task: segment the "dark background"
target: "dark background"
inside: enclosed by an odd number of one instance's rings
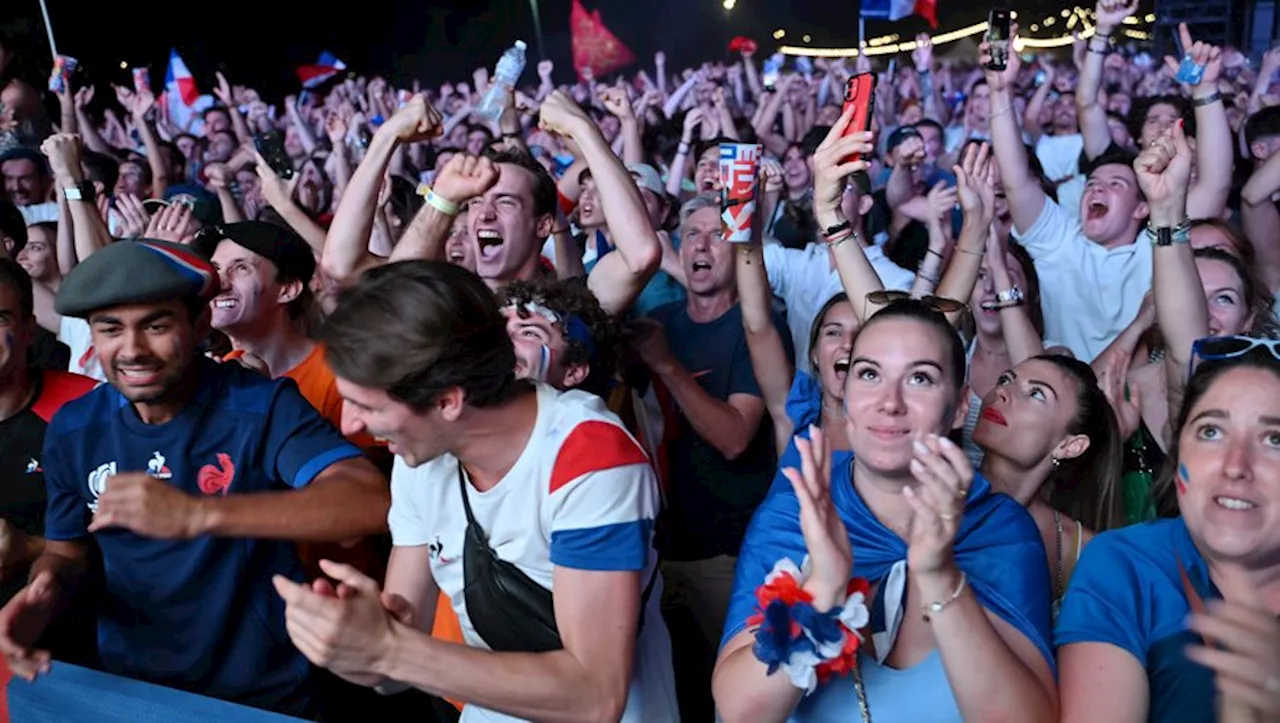
[[[316,0],[303,4],[253,0],[224,0],[176,5],[132,0],[47,0],[60,51],[82,61],[77,83],[130,83],[130,75],[119,64],[151,66],[153,86],[162,86],[169,47],[177,47],[204,93],[211,89],[214,70],[225,70],[232,82],[252,85],[272,99],[299,89],[292,70],[314,60],[323,49],[334,53],[354,71],[385,74],[396,84],[417,77],[427,84],[467,79],[477,65],[491,66],[516,37],[525,39],[538,59],[529,0],[426,2],[422,0]],[[740,34],[756,38],[763,51],[773,51],[772,30],[785,27],[788,43],[799,44],[807,31],[816,47],[857,44],[859,3],[855,0],[739,0],[735,9],[726,12],[719,0],[586,0],[587,10],[599,9],[607,26],[634,51],[642,67],[651,68],[654,51],[666,51],[670,70],[725,56],[728,39]],[[569,31],[570,0],[539,0],[546,53],[557,64],[556,80],[566,83],[572,76]],[[20,35],[28,54],[47,75],[49,53],[37,0],[6,0],[4,14],[28,20],[27,32]],[[952,29],[984,18],[987,5],[940,0],[940,30]],[[917,17],[892,25],[875,21],[866,23],[869,36],[893,30],[906,36],[926,27]],[[1037,17],[1073,3],[1053,2],[1019,2],[1018,10]]]

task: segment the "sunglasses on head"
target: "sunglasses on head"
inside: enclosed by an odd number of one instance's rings
[[[1255,338],[1241,335],[1208,337],[1196,340],[1193,344],[1188,373],[1189,378],[1194,371],[1199,362],[1224,360],[1243,356],[1259,348],[1267,350],[1276,360],[1280,362],[1280,340]]]
[[[883,290],[868,293],[865,300],[867,306],[883,307],[890,304],[911,300],[917,301],[942,314],[949,314],[958,312],[967,308],[967,304],[958,300],[932,295],[914,296],[908,292],[893,290]]]

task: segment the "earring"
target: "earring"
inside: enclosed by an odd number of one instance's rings
[[[1060,468],[1061,460],[1056,457],[1051,457],[1053,467],[1056,469]]]

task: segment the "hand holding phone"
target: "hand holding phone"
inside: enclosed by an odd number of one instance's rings
[[[1012,32],[1011,23],[1011,14],[1009,10],[996,8],[989,11],[988,26],[986,37],[990,50],[990,61],[985,65],[986,69],[994,71],[1004,71],[1007,67]]]
[[[845,97],[842,113],[848,113],[852,108],[853,112],[853,118],[843,133],[843,137],[870,130],[871,113],[874,107],[874,98],[876,82],[874,73],[861,73],[851,77],[846,84]],[[860,155],[855,153],[841,160],[842,164],[858,160]]]
[[[282,179],[287,181],[293,178],[295,172],[292,162],[284,148],[284,138],[282,133],[276,129],[254,137],[255,148],[273,171]]]

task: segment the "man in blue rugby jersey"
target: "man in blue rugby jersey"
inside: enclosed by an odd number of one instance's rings
[[[389,487],[373,466],[306,402],[292,381],[268,379],[236,364],[218,364],[201,356],[198,345],[208,325],[208,300],[217,287],[215,269],[182,245],[143,240],[118,242],[98,251],[66,277],[57,299],[57,313],[88,320],[97,353],[110,383],[63,407],[47,428],[43,459],[48,495],[45,550],[32,566],[28,584],[0,612],[0,649],[17,675],[30,679],[50,666],[48,652],[32,649],[57,609],[83,579],[92,536],[103,556],[106,583],[99,598],[98,639],[102,665],[109,672],[294,715],[313,716],[318,707],[308,662],[289,641],[284,624],[284,606],[270,585],[273,574],[302,579],[293,541],[341,541],[386,531]]]

